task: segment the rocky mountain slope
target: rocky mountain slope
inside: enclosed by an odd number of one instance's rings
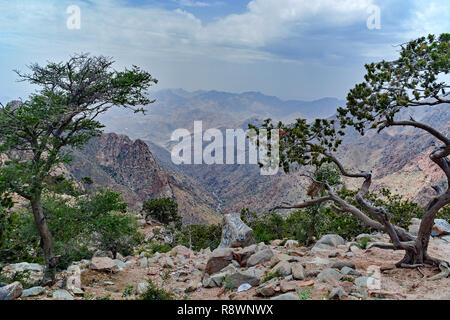
[[[172,176],[162,169],[151,153],[146,143],[141,140],[133,141],[126,136],[109,133],[93,139],[81,150],[74,150],[73,155],[73,161],[68,167],[70,173],[80,182],[86,177],[92,178],[93,186],[85,184],[85,188],[110,188],[121,193],[131,209],[138,210],[142,207],[143,202],[155,198],[169,197],[174,199],[179,203],[180,213],[186,223],[215,223],[220,221],[220,216],[210,205],[211,200],[200,192],[195,191],[195,184],[188,181],[181,183],[184,177],[180,174]]]

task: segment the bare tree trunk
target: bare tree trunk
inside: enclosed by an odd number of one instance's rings
[[[31,205],[37,229],[38,229],[41,238],[41,242],[45,257],[46,265],[44,273],[44,277],[42,280],[42,284],[45,285],[50,283],[54,280],[56,272],[56,259],[54,251],[53,240],[49,229],[47,223],[46,218],[43,212],[43,209],[41,201],[41,197],[39,194],[35,199],[31,200]]]

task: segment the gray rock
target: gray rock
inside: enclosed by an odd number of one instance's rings
[[[297,248],[299,245],[298,241],[294,240],[290,240],[286,241],[286,242],[284,246],[285,248],[290,249]]]
[[[342,279],[343,275],[335,269],[334,269],[329,268],[324,270],[319,273],[317,281],[320,282],[334,283],[333,282],[333,280],[337,280],[338,281]]]
[[[74,298],[68,291],[61,289],[53,292],[52,296],[54,299],[61,300],[74,300]]]
[[[205,273],[208,274],[213,274],[218,272],[231,263],[233,259],[233,249],[229,248],[218,248],[212,252],[207,262],[205,269]]]
[[[339,270],[343,268],[344,267],[348,267],[354,269],[356,268],[355,263],[351,261],[337,261],[333,263],[331,267]]]
[[[147,282],[140,282],[142,283],[138,283],[136,287],[136,294],[140,295],[144,293],[148,289],[149,285]]]
[[[240,213],[233,213],[224,215],[223,220],[222,235],[221,242],[218,248],[226,248],[230,247],[232,248],[241,247],[245,247],[251,245],[255,243],[253,236],[253,230],[249,227],[242,221],[240,217]]]
[[[432,229],[431,235],[433,236],[437,236],[450,235],[450,223],[443,219],[435,219],[434,221],[434,225]]]
[[[364,234],[360,234],[355,238],[357,242],[358,241],[359,241],[363,239],[364,238],[371,238],[373,237],[369,234],[363,233]]]
[[[450,243],[450,236],[444,236],[440,239],[447,243]]]
[[[305,271],[301,263],[295,263],[291,264],[292,277],[297,280],[304,280],[305,278]]]
[[[327,265],[327,266],[331,264],[329,260],[318,257],[315,257],[310,263],[318,265]]]
[[[15,275],[20,274],[23,279],[27,284],[32,285],[38,285],[41,281],[44,275],[44,267],[38,264],[22,262],[23,263],[10,264],[3,267],[1,275],[7,279],[13,279]]]
[[[18,298],[22,295],[23,289],[22,285],[21,283],[16,281],[8,285],[4,286],[0,289],[0,300],[13,300]]]
[[[359,277],[355,279],[355,282],[354,282],[357,287],[367,287],[367,283],[369,278],[364,276],[363,277]]]
[[[280,272],[281,276],[285,277],[290,275],[292,271],[290,263],[287,261],[281,261],[271,269],[271,273],[273,273],[277,272],[277,269]]]
[[[271,297],[275,295],[275,288],[274,290],[275,285],[273,284],[267,284],[269,285],[264,285],[256,289],[256,294],[265,297]]]
[[[148,259],[144,257],[144,258],[139,259],[139,264],[141,268],[146,268],[148,265]]]
[[[257,286],[260,284],[261,280],[264,275],[264,273],[262,270],[254,268],[250,268],[244,271],[240,271],[235,273],[230,276],[230,281],[232,281],[233,288],[237,288],[242,284],[247,283],[253,286]]]
[[[345,240],[340,236],[336,234],[329,234],[321,237],[314,246],[311,250],[313,252],[330,250],[338,246],[339,245],[343,245],[345,244]]]
[[[339,286],[340,287],[335,288],[330,292],[329,299],[334,300],[339,300],[343,297],[347,295],[347,294],[343,288]]]
[[[300,300],[300,298],[297,294],[291,293],[287,293],[271,298],[271,300]]]
[[[108,257],[93,257],[91,261],[90,268],[93,270],[105,272],[115,272],[119,270],[119,268],[115,261]],[[116,260],[120,262],[122,261],[118,260]]]
[[[345,266],[341,269],[341,273],[345,275],[358,276],[362,275],[361,274],[360,272],[351,268],[347,266]]]
[[[265,262],[270,260],[273,256],[274,255],[272,250],[270,249],[264,249],[266,250],[259,251],[254,254],[248,258],[247,262],[247,266],[251,267]]]

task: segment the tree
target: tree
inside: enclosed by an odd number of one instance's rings
[[[181,226],[181,218],[178,213],[178,204],[170,198],[163,198],[159,199],[152,199],[149,201],[144,203],[142,210],[146,218],[151,217],[162,223],[167,225],[173,223],[176,227]]]
[[[328,203],[337,212],[350,213],[363,222],[367,227],[388,233],[393,243],[376,243],[375,246],[386,249],[405,250],[405,257],[397,263],[397,267],[411,268],[421,266],[425,264],[449,268],[448,263],[431,257],[426,253],[434,219],[438,211],[450,203],[450,163],[448,157],[450,153],[450,138],[429,125],[411,119],[407,121],[397,119],[399,111],[420,106],[438,106],[450,102],[449,85],[440,80],[440,76],[448,74],[450,67],[449,41],[450,34],[443,34],[437,38],[431,35],[401,45],[400,56],[397,60],[369,64],[365,66],[367,71],[364,82],[356,85],[348,94],[346,107],[338,108],[338,120],[318,119],[312,123],[300,118],[294,124],[286,125],[280,122],[275,126],[269,119],[262,127],[266,129],[278,128],[280,132],[280,165],[286,172],[305,166],[319,167],[325,163],[335,163],[344,177],[365,180],[355,196],[357,207],[338,195],[335,188],[327,181],[322,181],[307,173],[303,174],[312,180],[314,184],[322,186],[323,194],[300,204],[289,206],[280,205],[273,209],[305,208],[322,203]],[[394,126],[410,127],[422,130],[432,136],[440,143],[429,155],[430,160],[440,167],[447,179],[447,188],[443,191],[438,187],[434,187],[437,193],[425,208],[418,236],[414,237],[402,228],[393,224],[390,220],[390,214],[387,208],[376,205],[367,198],[372,181],[372,172],[362,172],[354,173],[347,171],[335,154],[342,141],[343,129],[349,126],[355,128],[363,135],[370,129],[382,130]]]
[[[48,227],[41,200],[43,192],[46,188],[51,173],[57,166],[70,161],[70,148],[81,148],[89,139],[100,134],[103,127],[97,120],[98,116],[115,107],[121,107],[144,113],[146,111],[141,107],[154,102],[147,98],[146,93],[149,88],[158,82],[150,74],[136,66],[119,72],[111,68],[114,62],[111,58],[90,56],[86,54],[77,54],[65,62],[54,63],[50,62],[45,66],[34,64],[29,67],[31,73],[23,73],[16,71],[20,80],[38,86],[38,90],[29,96],[28,100],[9,104],[0,108],[0,153],[8,155],[8,160],[0,168],[0,194],[16,193],[28,200],[31,206],[36,226],[39,232],[46,261],[46,269],[43,283],[48,283],[54,278],[55,268],[57,263],[51,234]]]

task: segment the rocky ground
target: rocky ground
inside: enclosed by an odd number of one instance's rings
[[[450,278],[428,279],[441,271],[437,268],[427,267],[412,269],[399,269],[394,266],[404,255],[403,251],[384,250],[370,246],[374,242],[389,242],[385,234],[360,235],[353,242],[345,242],[339,235],[325,235],[312,248],[300,247],[295,240],[275,240],[269,246],[262,243],[236,248],[230,248],[226,246],[237,242],[232,237],[222,241],[222,246],[212,252],[208,249],[195,252],[180,245],[166,253],[150,255],[143,251],[139,256],[119,257],[114,260],[105,256],[77,262],[58,275],[56,285],[45,288],[37,286],[42,275],[42,266],[25,263],[10,265],[3,268],[3,276],[26,272],[30,289],[24,290],[18,281],[0,288],[0,299],[4,299],[35,300],[59,300],[138,299],[140,293],[145,291],[149,278],[159,287],[171,292],[175,299],[200,300],[239,300],[276,299],[303,300],[340,299],[344,300],[389,299],[401,300],[410,299],[450,299]],[[450,261],[450,236],[444,235],[430,240],[429,250],[430,256]],[[150,235],[154,227],[147,226],[144,231]],[[367,239],[366,249],[361,249],[363,241]]]

